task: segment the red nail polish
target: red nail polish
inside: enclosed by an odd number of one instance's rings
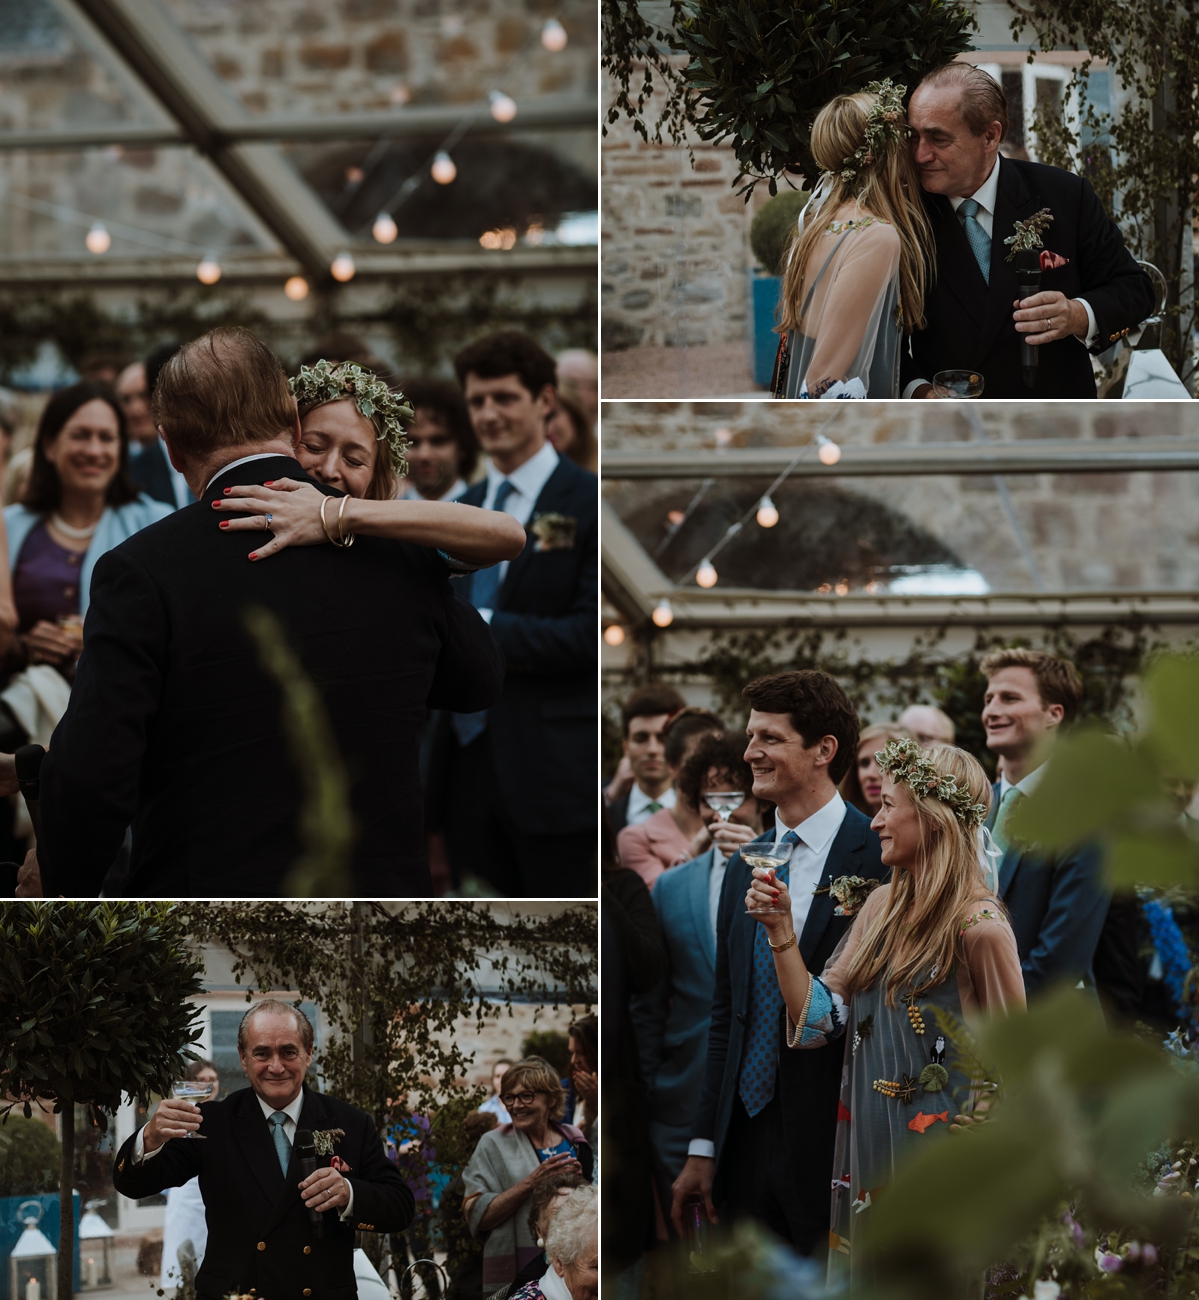
[[[252,553],[249,557],[250,561],[256,560],[257,556],[257,553]]]
[[[219,509],[221,504],[219,501],[214,501],[211,506],[215,509]]]
[[[265,481],[264,485],[267,486],[272,486],[273,484],[273,480],[267,480],[269,481]]]
[[[229,495],[231,493],[232,489],[228,487],[227,488],[223,490],[223,491],[225,495]]]
[[[229,525],[229,521],[219,521],[219,528],[226,529]]]

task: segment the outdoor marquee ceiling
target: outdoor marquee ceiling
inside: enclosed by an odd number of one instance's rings
[[[236,280],[274,279],[301,271],[316,284],[331,285],[330,266],[340,252],[351,250],[358,276],[380,277],[407,272],[476,269],[484,271],[572,271],[595,266],[597,250],[589,246],[520,247],[500,254],[478,247],[440,246],[431,241],[361,247],[285,156],[280,143],[426,138],[456,131],[458,135],[512,136],[520,132],[592,129],[598,120],[598,101],[586,95],[553,95],[517,101],[516,118],[505,124],[492,119],[485,99],[473,107],[411,106],[392,111],[280,116],[253,115],[220,79],[195,44],[157,0],[53,0],[78,34],[103,55],[146,121],[94,126],[0,132],[0,153],[85,150],[113,146],[135,149],[181,146],[193,149],[218,171],[281,250],[254,249],[221,253],[222,274]],[[195,278],[195,257],[117,258],[77,262],[33,256],[0,261],[0,286],[83,279],[100,282]]]

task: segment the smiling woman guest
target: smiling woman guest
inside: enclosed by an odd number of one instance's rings
[[[15,649],[17,665],[50,664],[69,679],[82,646],[82,623],[87,611],[91,575],[98,557],[173,510],[138,491],[129,478],[125,418],[115,394],[107,386],[84,381],[55,394],[44,409],[37,431],[31,471],[21,503],[4,509],[19,633]]]
[[[979,763],[964,750],[941,744],[923,751],[913,739],[892,740],[877,756],[882,774],[881,807],[872,824],[880,837],[882,862],[891,868],[891,881],[874,889],[843,887],[842,908],[857,915],[841,947],[818,977],[808,971],[796,941],[787,886],[769,869],[755,868],[745,904],[767,931],[778,984],[786,1006],[786,1043],[790,1049],[823,1049],[848,1034],[833,1170],[830,1277],[840,1274],[846,1262],[856,1271],[851,1242],[872,1202],[891,1179],[894,1162],[948,1128],[961,1098],[979,1091],[938,1029],[940,1016],[959,1023],[1025,1006],[1025,990],[1015,938],[1003,907],[990,892],[984,876],[981,827],[990,803],[990,785]]]
[[[855,763],[841,783],[840,791],[844,799],[872,819],[876,815],[881,805],[882,774],[875,754],[882,746],[894,739],[910,738],[911,734],[905,727],[895,724],[874,724],[864,728],[860,733]]]
[[[482,1137],[463,1174],[465,1193],[463,1208],[473,1236],[484,1239],[483,1296],[489,1296],[512,1281],[536,1257],[540,1249],[526,1222],[528,1202],[538,1185],[564,1171],[590,1179],[593,1163],[592,1151],[579,1129],[563,1121],[565,1097],[555,1069],[541,1057],[529,1057],[510,1067],[503,1077],[501,1100],[511,1116],[511,1123],[500,1126]]]

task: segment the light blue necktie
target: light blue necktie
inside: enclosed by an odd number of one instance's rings
[[[976,215],[982,207],[975,199],[967,198],[960,203],[957,210],[958,215],[961,219],[968,243],[974,255],[984,279],[989,284],[989,275],[992,247],[991,239],[978,221]]]
[[[778,983],[766,928],[758,922],[754,939],[752,980],[739,1084],[739,1094],[749,1115],[754,1118],[774,1096],[779,1048],[779,1015],[784,1002]],[[776,878],[789,884],[789,864],[776,868]],[[783,837],[783,842],[798,843],[799,838],[793,830]]]
[[[475,609],[494,609],[501,583],[500,565],[496,564],[472,573],[470,581],[469,598]],[[465,747],[483,733],[487,720],[487,710],[470,713],[455,713],[451,715],[452,727],[460,744]],[[511,481],[504,479],[498,486],[491,510],[501,511],[509,497],[517,489]]]
[[[272,1136],[275,1148],[278,1156],[282,1171],[286,1175],[290,1159],[291,1149],[291,1144],[284,1132],[284,1127],[287,1117],[283,1111],[276,1111],[268,1118],[273,1130]]]
[[[1023,794],[1016,786],[1012,785],[1003,793],[992,830],[992,838],[1005,854],[1011,846],[1011,840],[1007,832],[1007,825],[1013,809]]]

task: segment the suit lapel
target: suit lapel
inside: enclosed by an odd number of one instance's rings
[[[998,892],[1002,900],[1006,896],[1022,859],[1023,853],[1019,848],[1010,847],[1004,855],[1000,865],[998,881]]]
[[[927,210],[934,230],[937,254],[936,281],[938,286],[945,285],[980,329],[985,319],[988,294],[988,287],[952,206],[947,198],[941,195],[926,195]]]
[[[738,852],[729,861],[723,887],[736,891],[732,909],[733,919],[730,931],[729,954],[730,981],[736,1002],[739,980],[740,1005],[748,1005],[749,992],[753,978],[753,957],[756,932],[760,923],[744,907],[743,898],[752,880],[752,870]],[[773,841],[776,835],[773,826],[752,842]],[[740,954],[734,950],[734,940],[744,949]]]
[[[824,889],[841,875],[854,874],[853,854],[864,844],[864,834],[859,826],[854,826],[847,807],[845,816],[832,842],[817,888]],[[830,894],[826,892],[814,895],[800,938],[800,949],[805,961],[810,961],[834,915],[835,905]]]
[[[554,508],[556,496],[570,474],[569,463],[564,456],[560,456],[558,464],[543,486],[526,523],[526,544],[520,555],[510,562],[500,593],[500,607],[506,607],[529,565],[536,548],[536,540],[530,530],[533,521],[541,514],[546,513]]]
[[[256,1095],[252,1089],[247,1089],[233,1121],[233,1127],[240,1151],[254,1177],[271,1205],[275,1204],[283,1190],[285,1181],[274,1146],[267,1121],[263,1114]]]
[[[715,940],[710,918],[709,901],[710,874],[713,868],[715,850],[711,849],[698,860],[704,864],[705,869],[696,868],[692,871],[688,890],[692,919],[696,930],[700,948],[705,958],[710,971],[715,971]]]
[[[1006,261],[1011,248],[1003,241],[1014,233],[1015,222],[1025,220],[1042,206],[1040,195],[1030,191],[1020,170],[1000,159],[998,164],[1000,169],[993,225],[990,282],[986,315],[982,332],[983,356],[992,347],[1011,320],[1014,302],[1018,295],[1014,262]]]

